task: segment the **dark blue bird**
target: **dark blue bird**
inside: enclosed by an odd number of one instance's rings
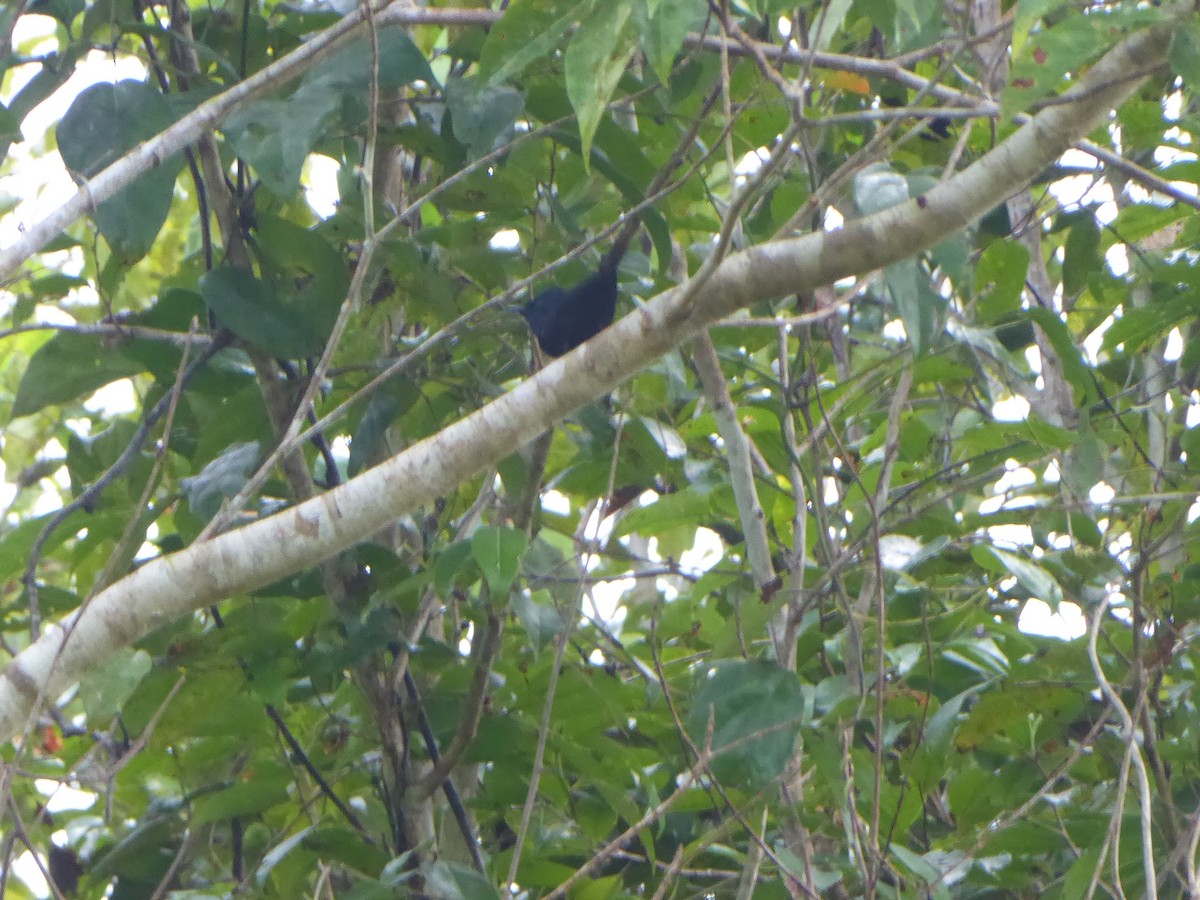
[[[617,297],[617,270],[624,247],[619,255],[610,253],[603,259],[597,272],[581,283],[566,289],[556,286],[545,289],[518,310],[525,319],[544,353],[552,358],[563,355],[594,336],[612,323],[614,317]]]

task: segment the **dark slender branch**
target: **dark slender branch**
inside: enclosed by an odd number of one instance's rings
[[[487,874],[486,866],[479,847],[479,842],[475,834],[460,796],[451,778],[447,777],[442,783],[441,787],[463,838],[469,849],[475,864],[481,873]],[[404,674],[405,685],[409,696],[415,706],[417,725],[431,759],[436,767],[440,759],[440,753],[420,695],[410,669],[406,668]]]
[[[245,878],[244,841],[244,828],[241,816],[232,818],[230,824],[231,858],[231,876],[236,883],[240,885]]]
[[[374,846],[375,842],[357,816],[336,793],[333,788],[311,761],[273,704],[266,703],[265,710],[298,761],[313,779],[323,794],[328,797],[333,804],[346,819],[363,837],[369,844]]]
[[[340,473],[331,447],[323,431],[313,427],[309,433],[309,441],[321,456],[326,468],[326,476],[322,487],[328,489],[336,486],[341,483]],[[298,382],[304,377],[290,361],[284,360],[279,360],[279,365],[290,380]],[[316,426],[318,418],[314,405],[310,403],[306,411],[306,418],[311,425]]]

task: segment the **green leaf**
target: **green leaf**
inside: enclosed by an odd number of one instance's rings
[[[449,546],[437,556],[433,567],[435,588],[441,593],[446,593],[457,583],[463,583],[463,576],[469,570],[471,577],[466,583],[471,583],[478,578],[478,571],[468,565],[473,558],[472,544],[466,541],[459,541]]]
[[[352,476],[381,461],[387,452],[386,434],[392,423],[412,406],[419,393],[408,379],[396,379],[372,395],[367,407],[352,437],[347,471]]]
[[[975,272],[976,291],[980,296],[981,310],[986,314],[980,318],[988,322],[995,322],[1003,316],[1019,310],[1030,258],[1028,250],[1017,241],[997,241],[990,244],[981,254]]]
[[[1100,270],[1103,264],[1099,254],[1100,229],[1092,210],[1089,208],[1082,211],[1075,220],[1069,231],[1064,246],[1063,279],[1063,291],[1069,297],[1074,297],[1085,288],[1091,275]]]
[[[524,111],[524,97],[519,91],[505,86],[487,84],[478,79],[451,78],[446,85],[446,103],[450,113],[455,139],[468,147],[473,158],[481,157],[511,138],[517,120]]]
[[[614,532],[614,537],[620,537],[630,533],[654,534],[681,525],[697,525],[714,510],[714,498],[710,495],[703,495],[689,488],[678,492],[658,497],[653,503],[629,511],[622,516]]]
[[[1184,430],[1181,434],[1179,440],[1181,449],[1187,454],[1188,469],[1193,470],[1200,468],[1200,426],[1193,426]]]
[[[511,0],[501,18],[490,30],[481,50],[479,65],[479,77],[487,84],[497,84],[520,75],[532,62],[551,58],[558,43],[590,4],[589,0]]]
[[[916,259],[909,259],[890,265],[885,269],[884,280],[889,295],[896,306],[916,356],[921,356],[928,345],[933,332],[934,320],[932,306],[924,302],[921,287],[923,279]]]
[[[448,900],[499,900],[500,894],[492,883],[478,872],[474,870],[443,859],[437,859],[422,869],[427,881],[426,890],[433,896],[442,897]]]
[[[200,519],[207,520],[216,514],[225,500],[234,497],[244,486],[257,465],[261,454],[259,442],[245,442],[231,445],[217,458],[206,465],[198,475],[182,479],[181,486],[187,495],[192,512]]]
[[[872,164],[856,174],[853,181],[853,194],[856,207],[865,217],[893,207],[908,200],[910,196],[908,181],[889,166],[881,164]]]
[[[1200,86],[1200,22],[1193,17],[1183,20],[1175,32],[1169,58],[1172,68],[1182,79],[1185,85],[1190,85],[1193,92]]]
[[[259,813],[288,801],[288,788],[292,781],[290,770],[283,764],[259,758],[244,779],[218,792],[197,798],[192,804],[191,821],[197,825],[224,821],[238,817]]]
[[[438,82],[425,56],[413,41],[405,27],[396,26],[380,30],[377,34],[377,73],[379,90],[392,91],[421,80],[435,87]],[[359,98],[364,100],[372,78],[373,48],[369,37],[362,37],[354,40],[305,74],[304,85],[319,85],[334,88],[340,93]]]
[[[474,533],[471,540],[471,554],[482,571],[487,581],[495,602],[506,602],[508,593],[516,577],[522,556],[527,546],[527,537],[523,531],[495,526],[483,526]]]
[[[562,614],[555,607],[549,594],[542,591],[530,596],[524,592],[515,592],[512,598],[512,607],[530,639],[531,643],[536,651],[542,649],[555,637],[566,629]]]
[[[1047,14],[1060,7],[1059,0],[1018,0],[1015,11],[1012,38],[1012,52],[1014,56],[1020,54],[1033,27],[1037,23]]]
[[[339,95],[333,90],[318,86],[303,87],[289,100],[264,99],[247,104],[226,119],[222,129],[234,151],[249,163],[272,193],[281,198],[291,196],[298,187],[304,162],[318,140],[324,137],[340,104]]]
[[[1062,725],[1071,722],[1068,713],[1076,712],[1085,705],[1085,696],[1074,690],[1054,684],[1032,684],[1011,686],[983,693],[957,730],[955,744],[960,753],[974,749],[1001,735],[1020,746],[1027,742],[1031,723],[1038,717],[1048,718]]]
[[[1044,307],[1035,307],[1025,311],[1024,315],[1031,319],[1043,329],[1059,359],[1063,373],[1075,389],[1089,402],[1094,402],[1097,398],[1095,383],[1090,372],[1063,321],[1051,310]]]
[[[248,104],[227,118],[222,129],[238,154],[247,159],[273,193],[282,199],[292,195],[298,186],[303,164],[317,143],[329,137],[329,128],[340,118],[345,129],[354,129],[367,118],[366,104],[372,71],[372,48],[368,38],[357,39],[309,71],[296,91],[287,99],[265,99]],[[380,90],[392,91],[421,80],[437,84],[427,60],[402,27],[382,29],[378,34],[378,83]]]
[[[567,93],[576,114],[584,161],[588,162],[594,136],[611,97],[636,47],[629,25],[630,9],[627,3],[618,1],[614,4],[605,3],[581,23],[566,50],[564,67]]]
[[[80,92],[58,126],[57,137],[59,151],[68,169],[81,178],[91,178],[143,141],[166,129],[173,121],[170,107],[159,92],[144,82],[126,80],[121,82],[95,84]],[[100,203],[94,214],[97,226],[116,255],[126,266],[140,260],[151,248],[166,219],[171,204],[175,179],[182,163],[181,155],[175,154],[142,174],[114,196]]]
[[[1092,41],[1093,31],[1080,15],[1071,20],[1043,30],[1031,36],[1021,56],[1014,59],[1011,67],[1009,80],[1002,95],[1002,115],[1007,118],[1026,110],[1038,100],[1064,87],[1068,73],[1093,56],[1095,49]]]
[[[1074,446],[1064,459],[1064,477],[1080,496],[1086,495],[1102,478],[1102,451],[1100,442],[1092,426],[1089,412],[1085,409],[1080,412]]]
[[[153,661],[145,651],[123,648],[108,657],[101,667],[90,674],[80,683],[80,693],[88,720],[92,727],[102,728],[121,708],[151,669]]]
[[[791,758],[803,711],[803,695],[798,677],[772,662],[753,660],[720,663],[704,677],[696,692],[686,721],[693,744],[702,750],[706,745],[706,733],[712,719],[711,749],[718,753],[712,764],[713,772],[723,781],[752,790],[763,789],[782,774]]]
[[[102,336],[62,332],[43,344],[34,354],[21,378],[12,410],[12,419],[32,414],[52,405],[61,405],[87,395],[112,382],[145,372],[146,368],[143,363],[110,346]]]
[[[1149,346],[1165,338],[1174,327],[1195,317],[1195,311],[1190,298],[1182,298],[1179,302],[1168,301],[1154,303],[1148,306],[1126,309],[1105,332],[1101,347],[1106,350],[1114,350],[1123,346],[1123,353],[1134,354],[1143,351]]]
[[[201,278],[199,284],[201,296],[223,325],[259,349],[277,357],[296,359],[321,354],[328,331],[296,304],[290,304],[281,299],[271,286],[242,269],[227,266],[213,269]]]
[[[659,0],[648,17],[644,15],[645,5],[639,4],[634,6],[641,46],[659,80],[665,85],[669,82],[674,62],[689,32],[698,30],[705,14],[705,3],[700,0]]]
[[[1097,872],[1103,871],[1105,848],[1096,847],[1083,848],[1068,870],[1062,882],[1062,897],[1082,897],[1094,892],[1093,885]]]
[[[666,457],[670,459],[680,459],[687,455],[687,444],[675,429],[659,419],[643,415],[640,420],[647,433]]]
[[[830,44],[834,37],[841,29],[846,16],[850,10],[852,0],[832,0],[822,8],[819,15],[813,17],[812,24],[806,45],[816,50],[824,51],[830,49]]]
[[[273,869],[295,849],[302,844],[311,833],[316,830],[317,826],[313,825],[302,829],[295,833],[290,835],[270,849],[262,858],[254,876],[256,884],[260,887],[265,886]]]
[[[0,160],[7,156],[11,144],[23,140],[19,124],[28,113],[49,97],[65,83],[73,73],[76,62],[85,50],[74,46],[61,54],[50,53],[40,58],[40,68],[16,94],[8,100],[5,130],[0,136]]]
[[[1011,575],[1015,576],[1022,585],[1034,596],[1048,604],[1052,609],[1057,610],[1063,599],[1062,588],[1049,572],[1037,564],[1011,553],[989,546],[986,551],[996,558]]]
[[[919,855],[896,843],[891,843],[890,851],[903,867],[907,869],[916,877],[927,883],[931,883],[938,879],[939,871]]]
[[[322,349],[332,329],[349,287],[349,277],[344,259],[328,241],[314,230],[304,228],[281,217],[263,213],[257,216],[257,249],[264,280],[268,280],[286,307],[304,322],[307,330]]]

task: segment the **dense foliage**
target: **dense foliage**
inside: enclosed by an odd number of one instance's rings
[[[485,896],[995,897],[1200,896],[1200,740],[1195,695],[1200,584],[1196,516],[1200,346],[1195,333],[1200,165],[1189,150],[1200,79],[1200,25],[1181,17],[1167,63],[1128,73],[1145,80],[1099,129],[967,229],[858,278],[767,297],[746,268],[748,309],[655,360],[603,397],[349,550],[180,618],[90,664],[81,683],[60,696],[8,679],[37,708],[3,753],[0,895],[32,896],[38,866],[65,895],[118,897]],[[60,155],[87,208],[0,273],[0,401],[5,517],[0,521],[1,659],[7,665],[54,622],[145,564],[332,490],[505,394],[543,364],[515,307],[535,290],[584,280],[631,216],[642,223],[620,268],[621,315],[736,251],[851,222],[928,192],[992,151],[1039,109],[1070,108],[1070,88],[1112,48],[1176,13],[1124,3],[620,0],[517,0],[452,9],[220,0],[24,0],[0,9],[2,239],[11,251],[37,232],[37,166]],[[224,92],[251,85],[189,143],[89,202],[88,179]],[[29,127],[40,104],[70,83],[69,109],[44,137]],[[543,374],[585,377],[590,344]],[[320,42],[353,20],[364,24],[326,50]]]

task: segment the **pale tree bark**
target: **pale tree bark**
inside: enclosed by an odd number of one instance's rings
[[[492,403],[345,484],[276,515],[154,561],[97,595],[87,606],[50,627],[0,674],[0,739],[9,739],[27,727],[41,700],[52,699],[117,650],[166,623],[225,598],[242,594],[327,558],[363,540],[414,507],[430,501],[528,442],[571,412],[612,390],[668,351],[730,313],[752,303],[793,294],[799,284],[811,288],[907,258],[965,226],[1027,184],[1136,89],[1142,80],[1129,77],[1165,63],[1173,28],[1165,23],[1129,37],[1093,66],[1079,84],[976,163],[920,197],[832,232],[770,242],[730,256],[706,278],[669,290]]]

